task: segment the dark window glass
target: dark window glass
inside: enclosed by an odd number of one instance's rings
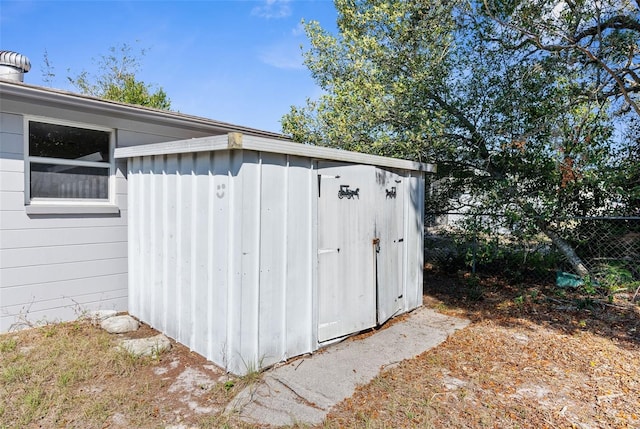
[[[74,159],[87,161],[110,162],[110,132],[86,129],[69,126],[31,121],[29,125],[29,156],[48,157],[73,160]]]
[[[30,180],[32,198],[68,198],[91,199],[108,199],[108,190],[109,168],[89,167],[85,167],[49,164],[31,163]]]

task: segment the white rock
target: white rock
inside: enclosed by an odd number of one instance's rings
[[[112,418],[112,422],[118,427],[130,427],[130,425],[124,414],[118,412],[114,414]]]
[[[153,337],[136,339],[126,339],[121,341],[121,346],[130,353],[137,356],[149,356],[158,355],[165,351],[170,349],[171,345],[170,340],[162,334]]]
[[[101,327],[110,333],[123,333],[135,331],[139,328],[139,324],[133,317],[126,315],[118,316],[110,317],[106,319],[101,322]]]

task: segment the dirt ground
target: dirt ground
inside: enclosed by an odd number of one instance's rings
[[[135,379],[145,380],[149,387],[147,397],[139,399],[149,401],[145,408],[150,409],[154,424],[188,428],[193,427],[216,427],[215,423],[220,419],[209,417],[220,415],[231,398],[230,390],[236,384],[233,377],[226,374],[224,370],[180,344],[172,340],[172,347],[170,351],[151,361],[150,365],[142,366],[136,370]],[[130,421],[125,414],[114,414],[102,427],[120,429],[139,427],[143,422]],[[134,333],[121,336],[128,338],[136,338],[151,337],[159,333],[143,323],[140,329]],[[128,380],[114,379],[111,383],[122,383],[121,388],[126,389]],[[231,388],[225,389],[225,382]]]
[[[640,307],[624,301],[600,301],[558,292],[555,288],[531,285],[515,287],[486,277],[472,287],[464,276],[434,276],[426,273],[424,303],[446,314],[470,318],[471,325],[453,335],[441,345],[385,371],[335,408],[321,427],[330,428],[600,428],[640,428]],[[90,324],[62,324],[54,329],[36,329],[0,336],[0,397],[21,399],[7,399],[0,407],[0,428],[190,428],[253,427],[237,420],[233,413],[224,414],[223,410],[236,393],[260,374],[239,378],[231,376],[202,357],[175,343],[170,351],[156,358],[122,363],[112,356],[103,361],[92,360],[91,367],[74,372],[74,382],[61,386],[62,375],[42,375],[48,371],[68,374],[77,364],[64,365],[65,350],[78,348],[111,350],[116,339]],[[32,362],[39,348],[52,357],[52,363],[38,367],[30,363],[27,369],[20,369],[20,362]],[[132,337],[152,336],[157,333],[144,324]]]
[[[384,373],[334,409],[327,419],[328,427],[394,428],[398,427],[519,428],[640,428],[640,308],[624,300],[602,301],[589,299],[547,287],[513,287],[494,279],[482,279],[478,289],[468,287],[464,278],[456,276],[426,276],[424,303],[448,314],[469,317],[473,323],[467,328],[457,332],[441,345]]]

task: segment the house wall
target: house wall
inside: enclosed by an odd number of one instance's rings
[[[314,230],[315,214],[315,175],[313,162],[307,158],[251,151],[225,150],[224,151],[138,157],[129,160],[130,249],[130,274],[131,288],[129,312],[233,373],[242,373],[315,350],[317,343],[314,330],[315,242]]]
[[[204,132],[154,123],[142,123],[115,116],[106,116],[82,110],[66,109],[52,103],[35,104],[2,98],[0,117],[0,333],[37,322],[71,320],[89,310],[102,309],[127,310],[127,198],[126,161],[116,159],[115,193],[119,214],[28,215],[25,210],[24,191],[24,115],[28,115],[116,128],[116,147],[128,146],[203,136]]]

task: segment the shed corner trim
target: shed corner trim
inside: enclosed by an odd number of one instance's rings
[[[228,133],[228,148],[231,149],[242,149],[243,147],[243,134],[239,132],[232,132]]]

